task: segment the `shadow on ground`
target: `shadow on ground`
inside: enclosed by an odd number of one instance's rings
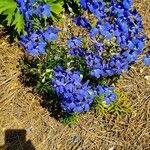
[[[59,121],[64,115],[65,115],[60,106],[59,100],[56,93],[54,92],[49,79],[48,79],[43,83],[41,78],[41,73],[39,73],[42,69],[39,71],[39,67],[38,64],[40,64],[38,58],[36,58],[24,55],[20,60],[19,63],[20,61],[21,70],[21,74],[19,78],[22,84],[26,87],[31,87],[32,89],[32,94],[37,95],[39,98],[40,96],[40,104],[42,107],[47,109],[51,117],[52,117]],[[45,73],[45,68],[43,69]]]
[[[0,150],[36,150],[34,146],[33,146],[31,141],[30,140],[26,140],[26,130],[20,129],[9,129],[5,131],[5,144],[4,146],[0,146]]]

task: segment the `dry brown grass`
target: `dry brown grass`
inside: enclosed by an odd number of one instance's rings
[[[119,121],[106,120],[101,117],[97,118],[92,113],[88,113],[85,115],[81,115],[81,117],[77,123],[71,127],[65,126],[60,123],[50,116],[49,112],[41,106],[39,102],[40,98],[36,95],[32,94],[32,88],[25,88],[20,82],[18,77],[20,74],[19,68],[15,67],[18,65],[18,60],[23,54],[16,44],[8,44],[6,36],[2,36],[3,31],[0,35],[1,36],[0,41],[0,146],[4,144],[4,136],[6,129],[25,129],[27,132],[26,139],[31,141],[34,146],[36,150],[149,150],[150,148],[150,68],[144,66],[140,60],[126,75],[125,73],[123,80],[121,80],[118,86],[121,89],[127,94],[132,104],[132,111],[131,115],[126,117]],[[145,30],[148,36],[150,37],[150,1],[146,0],[140,1],[136,0],[137,7],[142,14],[144,20]],[[147,43],[146,49],[149,50],[150,47],[150,43]],[[18,145],[16,149],[22,150],[22,147]]]

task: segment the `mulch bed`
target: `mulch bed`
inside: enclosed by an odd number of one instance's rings
[[[0,146],[5,147],[10,144],[5,141],[5,137],[8,130],[25,130],[26,133],[25,142],[28,146],[28,150],[32,149],[41,150],[150,150],[150,68],[146,67],[140,59],[137,64],[132,67],[129,72],[124,74],[122,79],[117,86],[127,95],[131,103],[131,114],[119,120],[105,119],[101,116],[97,118],[90,112],[81,116],[78,122],[70,127],[62,124],[51,116],[48,110],[40,105],[40,97],[32,92],[32,88],[26,87],[20,82],[20,75],[19,60],[23,55],[23,53],[16,43],[10,44],[8,34],[5,34],[4,29],[1,29],[0,34]],[[146,0],[140,1],[136,0],[136,5],[138,9],[142,14],[144,20],[145,30],[146,34],[150,37],[150,3]],[[12,145],[12,150],[23,150],[23,146],[17,143]],[[150,43],[148,40],[144,51],[150,50]]]

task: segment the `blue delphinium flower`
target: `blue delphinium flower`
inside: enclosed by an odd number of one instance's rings
[[[143,26],[141,17],[136,10],[131,8],[133,4],[133,0],[124,0],[120,2],[114,0],[110,1],[111,2],[107,4],[102,0],[95,1],[89,0],[80,0],[81,7],[85,10],[87,10],[93,14],[98,18],[96,25],[88,30],[90,38],[91,38],[91,43],[94,47],[94,51],[90,53],[89,52],[85,52],[85,58],[87,66],[88,67],[90,68],[90,75],[99,78],[103,76],[111,76],[115,74],[120,74],[124,71],[128,69],[130,64],[136,62],[138,58],[138,55],[141,54],[144,47],[145,36],[143,32],[142,31]],[[104,39],[110,40],[115,37],[116,44],[121,47],[119,48],[121,53],[116,52],[112,57],[110,53],[106,59],[105,56],[107,56],[102,54],[105,53],[105,45],[101,44],[101,41],[99,44],[99,38],[98,40],[99,35],[103,36]],[[76,20],[79,18],[79,22],[80,22],[81,18],[85,18],[83,16],[79,16]],[[85,25],[81,25],[81,23],[75,23],[79,26],[85,27]],[[98,55],[100,59],[96,59],[98,58]],[[88,20],[88,24],[90,24],[89,22]]]
[[[43,2],[38,2],[34,0],[17,0],[17,3],[19,7],[20,12],[25,15],[26,22],[28,18],[29,19],[34,15],[35,18],[35,14],[36,15],[41,18],[45,17],[49,17],[50,15],[50,5],[46,4]]]
[[[35,22],[33,21],[32,20],[33,17],[41,17],[39,18],[45,17],[49,17],[50,15],[50,6],[42,2],[37,2],[34,0],[17,0],[17,3],[19,7],[20,13],[22,13],[24,15],[25,21],[26,24],[25,29],[28,34],[26,35],[21,35],[20,38],[20,44],[24,47],[27,52],[35,56],[41,54],[45,54],[47,42],[49,42],[57,39],[57,36],[60,29],[54,28],[51,26],[47,27],[46,30],[43,26],[43,29],[34,30],[33,27],[33,26]]]
[[[97,27],[99,30],[101,34],[102,35],[107,39],[111,39],[112,37],[111,28],[112,28],[110,24],[108,23],[103,24],[101,21],[98,21],[97,23]]]
[[[72,36],[66,43],[69,48],[69,54],[85,59],[86,66],[89,74],[87,75],[93,77],[99,81],[101,77],[112,76],[116,74],[120,74],[124,71],[128,69],[131,63],[135,63],[138,59],[138,55],[141,54],[144,47],[146,37],[142,31],[143,27],[141,17],[136,10],[132,8],[133,2],[132,0],[123,0],[120,2],[116,0],[112,0],[107,3],[103,0],[78,0],[82,8],[87,11],[93,14],[98,20],[95,25],[91,24],[90,21],[83,16],[79,16],[73,19],[76,25],[87,29],[87,34],[89,37],[87,47],[83,49],[83,45],[81,38],[76,37]],[[54,76],[51,82],[55,91],[60,99],[60,104],[62,108],[65,112],[70,114],[74,112],[83,112],[89,110],[95,96],[104,95],[104,100],[106,103],[108,105],[116,100],[116,95],[114,92],[114,87],[105,85],[99,85],[99,86],[92,84],[92,86],[88,85],[92,82],[87,81],[83,83],[80,72],[78,71],[74,72],[69,68],[66,70],[59,66],[54,68]],[[52,26],[34,31],[33,28],[34,22],[30,21],[33,17],[37,17],[40,19],[45,18],[50,16],[50,6],[43,2],[39,2],[32,0],[31,2],[28,0],[17,0],[17,3],[20,9],[20,12],[24,15],[26,22],[26,28],[28,32],[28,35],[23,35],[20,42],[26,50],[28,52],[33,55],[45,54],[46,44],[51,41],[56,40],[58,35],[59,29],[51,27]],[[143,62],[148,66],[150,66],[150,52],[145,56],[143,58]]]
[[[73,36],[73,38],[72,36],[69,40],[68,39],[66,43],[69,48],[76,48],[81,46],[82,40],[83,39],[79,38]]]
[[[77,26],[81,26],[90,30],[91,28],[91,24],[90,26],[89,20],[88,20],[83,16],[78,16],[80,17],[73,18],[73,22],[75,22]]]
[[[62,67],[58,66],[54,69],[54,78],[52,79],[52,83],[55,90],[60,99],[60,103],[63,110],[68,113],[70,114],[74,112],[78,112],[80,113],[89,110],[94,98],[94,92],[89,85],[88,86],[89,81],[83,84],[82,81],[82,79],[79,72],[75,72],[73,73],[69,71],[64,70]]]
[[[73,48],[69,50],[69,54],[79,57],[85,56],[84,55],[84,53],[81,48]]]
[[[23,14],[25,21],[25,31],[28,32],[32,32],[32,30],[34,22],[32,21],[31,21],[33,17],[34,15],[35,17],[35,6],[34,8],[36,1],[34,0],[16,0],[17,4],[19,8],[20,13]]]
[[[31,19],[34,13],[34,7],[33,6],[35,5],[36,1],[34,0],[29,1],[31,0],[18,0],[16,1],[19,7],[20,13],[23,14],[25,19],[26,23],[30,21],[28,20]]]
[[[116,102],[115,101],[117,97],[117,95],[114,91],[114,87],[112,86],[108,86],[104,85],[102,86],[98,85],[96,89],[97,95],[99,96],[100,95],[104,95],[104,101],[106,104],[107,105],[108,105],[112,102]]]
[[[52,27],[54,26],[48,26],[45,31],[44,33],[43,31],[43,35],[45,39],[45,41],[49,41],[48,42],[56,40],[58,37],[58,32],[61,31],[57,28]]]
[[[45,50],[46,44],[45,42],[42,34],[43,34],[41,30],[38,30],[32,33],[31,32],[27,35],[24,35],[20,36],[20,44],[24,47],[27,52],[35,56],[39,54],[45,54]]]
[[[73,38],[72,36],[69,40],[68,39],[66,43],[69,48],[70,48],[69,52],[70,54],[78,57],[82,57],[84,54],[84,53],[80,47],[82,43],[82,39],[80,38],[78,38],[73,36]]]
[[[86,64],[90,69],[90,75],[95,77],[98,78],[102,77],[103,76],[111,76],[115,74],[115,73],[117,74],[121,74],[122,72],[123,71],[128,69],[128,65],[129,61],[125,58],[121,57],[119,54],[114,57],[110,57],[108,62],[102,59],[104,58],[100,57],[102,56],[96,55],[90,51],[85,54]]]
[[[25,22],[26,24],[25,28],[27,32],[32,32],[33,26],[35,22],[35,19],[32,18],[36,18],[41,19],[48,17],[50,17],[50,5],[44,3],[44,0],[43,2],[39,2],[34,0],[17,0],[17,4],[19,8],[20,12],[20,13],[24,15]]]
[[[125,51],[127,52],[123,52],[122,55],[126,57],[129,62],[135,62],[138,58],[138,54],[134,51]]]
[[[105,7],[105,2],[104,4],[103,0],[98,0],[100,1],[93,1],[88,4],[88,10],[93,14],[99,19],[101,19],[105,17],[106,16]]]
[[[125,9],[130,9],[133,4],[133,1],[131,0],[123,0],[122,4]]]
[[[105,72],[104,73],[105,69],[105,65],[101,63],[102,61],[102,57],[98,55],[94,55],[94,53],[90,51],[89,51],[85,54],[86,64],[87,66],[91,68],[90,75],[92,76],[96,76],[94,77],[99,78],[103,76],[104,76]]]
[[[99,34],[99,29],[97,27],[91,28],[90,32],[89,33],[89,34],[91,38],[94,37]]]
[[[104,7],[105,9],[105,4],[103,0],[94,1],[90,0],[80,0],[79,3],[80,3],[82,8],[85,10],[87,10],[93,14],[98,18],[100,19],[104,18],[105,15],[106,17],[106,13]]]
[[[24,48],[27,52],[28,53],[29,53],[35,56],[41,54],[45,54],[46,50],[47,41],[49,42],[57,39],[57,35],[59,31],[59,29],[55,28],[54,28],[51,26],[49,26],[49,27],[45,29],[47,30],[43,29],[37,30],[33,32],[29,32],[29,34],[27,35],[21,35],[20,38],[20,43]]]
[[[18,6],[20,11],[20,13],[24,14],[28,11],[31,10],[32,12],[32,8],[36,1],[34,0],[16,0]]]
[[[146,65],[150,67],[150,52],[149,52],[142,58],[144,59],[142,59],[145,64]]]
[[[92,90],[90,86],[88,84],[89,82],[87,81],[86,83],[82,84],[82,79],[79,72],[72,73],[72,72],[65,71],[62,67],[58,66],[54,69],[54,78],[52,79],[52,83],[55,90],[61,101],[60,102],[62,109],[66,112],[70,114],[74,112],[78,112],[81,113],[81,112],[89,110],[94,98],[94,96],[104,95],[104,102],[108,105],[116,100],[116,95],[114,92],[114,87],[110,86],[111,87],[105,86],[100,86],[100,85],[94,90]]]
[[[35,9],[35,13],[38,17],[42,18],[45,17],[49,17],[50,15],[50,5],[43,3],[39,3],[38,7]]]
[[[89,0],[79,0],[80,3],[83,9],[86,10],[88,9],[88,2]],[[90,0],[91,1],[91,0]]]

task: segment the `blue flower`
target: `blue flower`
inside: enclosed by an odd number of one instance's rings
[[[106,3],[106,1],[100,0],[79,0],[81,7],[91,13],[96,17],[98,21],[95,25],[91,25],[90,21],[83,16],[79,16],[73,19],[76,25],[87,29],[86,32],[87,32],[88,44],[83,45],[81,38],[76,37],[72,36],[66,43],[69,48],[69,53],[74,56],[78,57],[82,57],[82,61],[86,63],[86,73],[88,70],[88,76],[93,77],[100,80],[101,77],[105,77],[112,76],[116,74],[120,74],[124,71],[128,69],[131,64],[137,61],[139,53],[142,53],[144,46],[146,37],[142,30],[143,28],[142,19],[136,10],[137,9],[132,9],[133,1],[131,0],[123,0],[120,2],[116,0],[111,0],[110,3]],[[70,114],[74,112],[83,112],[89,110],[95,96],[104,95],[104,100],[106,103],[108,105],[116,100],[116,95],[114,91],[114,87],[105,85],[100,85],[98,86],[93,83],[90,87],[91,82],[82,80],[80,71],[73,71],[77,69],[75,67],[65,70],[60,66],[54,67],[53,77],[51,82],[55,91],[60,99],[60,104],[62,108],[65,112]],[[20,11],[24,16],[26,22],[26,26],[25,28],[28,33],[28,35],[21,36],[20,41],[21,45],[25,48],[27,52],[33,55],[45,54],[46,48],[47,43],[51,41],[56,40],[58,36],[59,29],[51,26],[38,30],[34,30],[35,21],[32,21],[33,17],[40,19],[45,18],[50,16],[50,6],[42,2],[38,2],[26,0],[16,0]],[[148,66],[150,66],[150,52],[143,57],[143,62]]]
[[[58,28],[54,28],[51,26],[47,27],[49,28],[44,29],[40,29],[33,32],[33,31],[28,34],[29,35],[24,35],[20,36],[20,43],[24,48],[27,52],[35,56],[39,54],[45,54],[46,50],[47,41],[49,42],[57,39],[57,37],[59,30]]]
[[[84,53],[81,49],[80,47],[82,42],[82,39],[81,38],[73,37],[75,36],[71,37],[69,40],[68,39],[66,43],[69,48],[71,48],[69,51],[70,54],[78,57],[82,57],[84,54]]]
[[[104,100],[106,103],[106,105],[108,105],[112,102],[116,102],[115,101],[117,97],[117,95],[114,91],[114,87],[113,86],[101,85],[103,86],[99,85],[96,87],[96,92],[98,96],[100,95],[104,95]]]
[[[101,34],[107,39],[111,39],[112,38],[112,34],[110,30],[111,30],[111,25],[109,23],[103,24],[102,23],[100,20],[97,24],[97,26]]]
[[[82,39],[80,38],[75,37],[71,37],[66,43],[69,48],[75,48],[80,47],[81,43],[82,43]]]
[[[16,1],[21,13],[23,13],[30,8],[35,4],[35,0],[16,0]]]
[[[70,49],[69,52],[70,54],[75,56],[80,57],[84,56],[84,52],[79,48],[72,48],[74,49]]]
[[[48,26],[46,30],[43,34],[43,35],[46,41],[47,40],[48,42],[56,40],[58,37],[58,32],[61,31],[57,28],[55,28],[51,26],[49,26],[49,28]]]
[[[83,9],[86,10],[88,9],[88,1],[90,0],[79,0],[79,2]]]
[[[91,28],[91,26],[88,20],[83,16],[78,16],[80,17],[73,18],[73,22],[75,22],[77,26],[81,26],[90,30]]]
[[[139,58],[138,57],[137,53],[133,51],[134,52],[130,52],[126,51],[127,52],[123,52],[122,55],[125,56],[130,63],[135,61]]]
[[[133,4],[133,1],[131,0],[123,0],[122,4],[125,9],[130,9]]]
[[[50,17],[50,6],[48,4],[40,3],[39,2],[39,6],[35,9],[35,13],[38,17],[42,18],[46,17]]]
[[[86,62],[87,66],[91,66],[92,67],[94,63],[94,58],[92,57],[94,57],[92,52],[90,51],[88,51],[85,55]]]
[[[101,77],[101,73],[102,73],[104,72],[100,69],[94,69],[90,71],[90,75],[95,76],[97,79]]]
[[[89,2],[88,6],[88,10],[92,13],[99,19],[101,19],[105,17],[106,16],[105,7],[105,2],[104,4],[103,0],[98,0],[100,1],[95,1]]]
[[[43,14],[47,17],[51,16],[50,15],[50,6],[47,4],[46,3],[43,7]]]
[[[56,92],[60,99],[60,103],[63,110],[68,113],[70,114],[74,112],[78,112],[80,113],[84,111],[88,111],[89,110],[94,98],[94,92],[88,84],[89,84],[89,81],[83,84],[82,81],[82,79],[79,72],[72,73],[72,72],[65,71],[62,67],[59,66],[54,69],[54,77],[52,80],[52,84]]]
[[[128,49],[131,50],[133,50],[135,46],[135,44],[131,41],[129,41],[128,45]]]
[[[28,35],[24,35],[20,36],[20,44],[24,47],[27,52],[35,56],[39,54],[45,54],[46,43],[45,42],[43,38],[43,35],[41,30],[38,30],[32,33],[31,31]]]
[[[33,27],[34,27],[33,25],[38,23],[35,23],[35,20],[38,19],[42,19],[46,17],[50,17],[50,6],[47,4],[46,4],[43,2],[38,1],[38,2],[34,0],[17,0],[17,4],[19,8],[20,13],[24,15],[25,23],[26,23],[25,28],[27,32],[33,32]]]
[[[142,58],[144,59],[142,59],[145,64],[145,65],[150,67],[150,52],[149,52]]]
[[[99,32],[98,28],[95,27],[91,29],[89,33],[90,37],[94,37],[99,34]]]

